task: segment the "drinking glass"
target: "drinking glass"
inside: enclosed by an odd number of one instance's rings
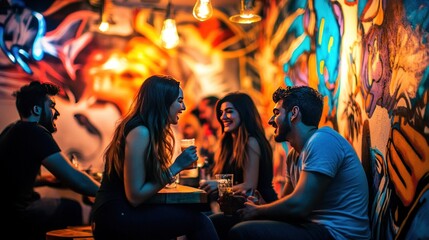
[[[231,194],[233,193],[232,189],[233,185],[233,174],[216,174],[215,177],[218,183],[218,187],[219,197],[221,197],[225,194]]]
[[[195,145],[195,138],[190,138],[192,139],[181,139],[180,143],[181,151],[183,151],[187,148]],[[197,161],[195,161],[187,167],[184,169],[196,169],[197,167]]]

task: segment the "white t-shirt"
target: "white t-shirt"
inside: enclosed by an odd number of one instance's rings
[[[324,174],[332,178],[331,183],[324,195],[308,218],[313,222],[324,225],[328,229],[335,239],[370,239],[370,228],[368,216],[368,185],[365,173],[360,161],[355,151],[348,141],[332,128],[324,127],[317,130],[306,143],[300,154],[293,150],[288,154],[286,178],[295,189],[301,171],[316,172]]]

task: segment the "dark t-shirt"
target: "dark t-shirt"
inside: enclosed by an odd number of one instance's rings
[[[38,123],[18,121],[6,127],[0,135],[0,147],[1,165],[0,184],[2,191],[8,195],[5,199],[7,208],[12,211],[19,211],[24,209],[33,201],[39,198],[38,194],[34,190],[34,186],[36,178],[40,171],[42,160],[51,155],[60,151],[59,147],[49,131]]]

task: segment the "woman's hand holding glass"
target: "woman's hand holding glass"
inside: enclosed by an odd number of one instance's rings
[[[182,151],[172,164],[170,167],[171,174],[175,175],[176,181],[175,183],[169,184],[166,185],[167,188],[175,188],[179,182],[179,173],[190,165],[191,165],[196,161],[198,160],[197,154],[197,150],[195,146],[190,146]]]
[[[191,146],[195,146],[195,139],[193,138],[189,139],[181,139],[180,142],[181,151],[183,152],[186,149]],[[195,161],[188,166],[184,169],[193,169],[197,168],[197,162]]]
[[[173,164],[174,165],[179,169],[179,172],[191,165],[198,160],[197,150],[196,146],[189,146],[181,152],[181,153],[176,159]]]

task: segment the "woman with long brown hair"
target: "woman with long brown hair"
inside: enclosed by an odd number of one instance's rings
[[[216,158],[216,162],[213,171],[214,174],[221,173],[234,173],[234,192],[244,192],[253,189],[258,190],[266,202],[270,202],[277,199],[277,195],[274,190],[272,183],[273,175],[273,154],[271,146],[265,135],[260,115],[251,97],[245,93],[235,92],[226,95],[216,103],[216,116],[221,126],[222,135],[220,142],[220,151]]]
[[[243,193],[249,190],[257,190],[262,198],[264,202],[271,202],[277,199],[277,194],[274,190],[273,185],[273,154],[271,146],[266,138],[260,115],[252,99],[248,94],[239,92],[234,92],[228,94],[219,100],[216,105],[216,117],[220,124],[222,133],[219,146],[220,150],[216,156],[215,165],[213,169],[213,174],[234,174],[234,184],[232,189],[234,193]],[[226,216],[222,213],[217,213],[210,216],[210,218],[214,224],[220,238],[225,240],[228,230],[240,220],[235,214],[233,217]],[[213,199],[216,194],[216,187],[210,182],[206,185],[202,184],[201,188],[209,192]]]
[[[215,157],[216,161],[213,170],[213,174],[226,173],[230,173],[234,174],[234,181],[233,192],[245,192],[252,189],[258,190],[266,202],[270,202],[277,199],[277,194],[274,190],[272,182],[273,178],[273,154],[271,146],[266,138],[260,115],[252,99],[248,94],[240,92],[234,92],[228,94],[219,100],[216,105],[216,117],[221,127],[222,134],[219,145],[220,150]],[[210,181],[200,186],[203,189],[210,193],[216,192],[216,187]]]
[[[184,102],[183,92],[176,80],[170,76],[156,75],[150,77],[144,81],[128,113],[118,125],[112,139],[105,152],[105,168],[100,189],[94,203],[92,215],[93,232],[96,239],[169,239],[184,235],[189,239],[218,239],[213,226],[208,217],[201,213],[181,206],[167,205],[146,204],[144,203],[166,185],[175,181],[174,176],[197,160],[197,151],[195,146],[189,147],[182,152],[171,165],[174,146],[174,137],[171,126],[178,123],[179,116],[186,108]]]

